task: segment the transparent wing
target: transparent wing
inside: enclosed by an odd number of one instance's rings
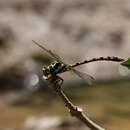
[[[52,51],[47,49],[38,43],[36,41],[32,40],[35,44],[41,48],[48,53],[54,58],[56,58],[54,59],[61,63],[63,63],[61,59],[58,55],[53,53]]]
[[[75,73],[77,75],[82,79],[86,82],[84,83],[90,84],[88,85],[92,85],[94,83],[95,79],[90,75],[89,75],[86,73],[81,72],[73,68],[71,68],[71,71]]]
[[[65,65],[72,71],[87,83],[91,85],[94,81],[94,78],[91,76],[85,73],[79,71],[73,68],[67,64],[66,65],[58,55],[53,53],[52,51],[47,49],[40,44],[33,40],[32,40],[35,44],[51,55],[54,59],[55,57],[55,61],[56,60],[59,62],[64,64]]]
[[[75,69],[69,65],[64,63],[70,70],[83,80],[85,81],[85,83],[89,84],[87,85],[92,85],[94,83],[95,79],[90,75],[89,75],[86,73],[81,72]]]

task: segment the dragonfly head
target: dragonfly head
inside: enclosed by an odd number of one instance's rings
[[[43,73],[43,78],[47,80],[50,76],[50,69],[46,66],[45,65],[42,69]]]

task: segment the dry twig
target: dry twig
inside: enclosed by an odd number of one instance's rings
[[[105,130],[105,129],[99,126],[92,121],[83,113],[82,109],[72,104],[72,103],[67,97],[61,88],[61,87],[58,83],[54,81],[52,83],[50,80],[49,85],[56,93],[62,100],[67,108],[69,109],[71,116],[75,116],[77,118],[82,122],[88,127],[92,130]]]

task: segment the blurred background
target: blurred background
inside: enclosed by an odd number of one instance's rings
[[[43,45],[57,54],[68,64],[78,62],[90,58],[102,56],[117,56],[123,58],[128,58],[130,54],[130,0],[71,0],[67,1],[61,0],[12,0],[0,0],[0,130],[80,130],[86,130],[86,127],[81,122],[70,116],[68,111],[64,106],[60,99],[48,88],[46,82],[42,80],[42,66],[47,65],[53,61],[53,58],[38,47],[31,41],[34,40]],[[80,79],[73,74],[69,72],[61,75],[65,80],[63,87],[68,96],[74,104],[80,106],[91,119],[100,125],[110,130],[130,130],[130,77],[130,72],[118,63],[112,62],[96,62],[77,67],[77,69],[87,73],[95,78],[97,83],[90,87],[86,86]]]

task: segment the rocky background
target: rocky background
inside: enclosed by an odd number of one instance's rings
[[[73,63],[87,59],[95,57],[104,56],[118,56],[122,58],[128,58],[130,54],[130,1],[128,0],[71,0],[67,1],[63,0],[27,0],[29,1],[21,0],[0,0],[0,86],[1,96],[7,104],[15,104],[28,103],[28,97],[32,96],[32,93],[39,90],[49,91],[46,87],[42,88],[40,86],[41,84],[45,86],[44,82],[41,78],[42,74],[41,70],[42,66],[50,63],[53,59],[49,55],[33,44],[32,39],[42,44],[46,47],[50,49],[61,57],[67,63]],[[129,79],[130,74],[127,69],[120,66],[119,63],[113,63],[100,62],[96,63],[93,63],[77,68],[93,76],[97,81],[100,80],[104,81],[113,79],[116,80],[128,78]],[[67,81],[72,82],[79,79],[72,77],[70,72],[64,76]],[[39,130],[48,128],[38,128],[34,126],[35,129]],[[2,106],[1,110],[3,111],[3,99],[2,102]],[[4,114],[2,118],[6,118]],[[25,129],[33,129],[28,127]],[[60,130],[60,127],[56,129]],[[75,129],[74,127],[69,129]],[[50,128],[47,130],[52,130]],[[60,122],[58,117],[58,121]]]
[[[91,0],[92,1],[87,0],[83,1],[77,0],[63,1],[65,0],[27,0],[29,1],[17,0],[19,1],[14,0],[10,1],[6,0],[1,0],[0,3],[0,42],[1,49],[0,53],[1,65],[0,70],[2,71],[7,68],[12,66],[20,62],[24,62],[31,55],[41,50],[32,43],[32,40],[42,43],[46,47],[52,50],[62,57],[68,63],[74,63],[86,59],[94,57],[103,56],[118,56],[124,58],[128,58],[130,54],[129,49],[130,48],[129,37],[130,34],[129,29],[130,25],[129,20],[130,11],[129,6],[129,1],[125,0],[126,1],[114,0],[113,1],[107,0],[97,0],[99,1]],[[92,63],[92,64],[84,66],[86,72],[92,75],[98,79],[106,79],[122,77],[124,70],[120,69],[118,64],[114,63],[113,64],[109,63],[105,64],[97,63]],[[129,73],[124,73],[127,75]]]

